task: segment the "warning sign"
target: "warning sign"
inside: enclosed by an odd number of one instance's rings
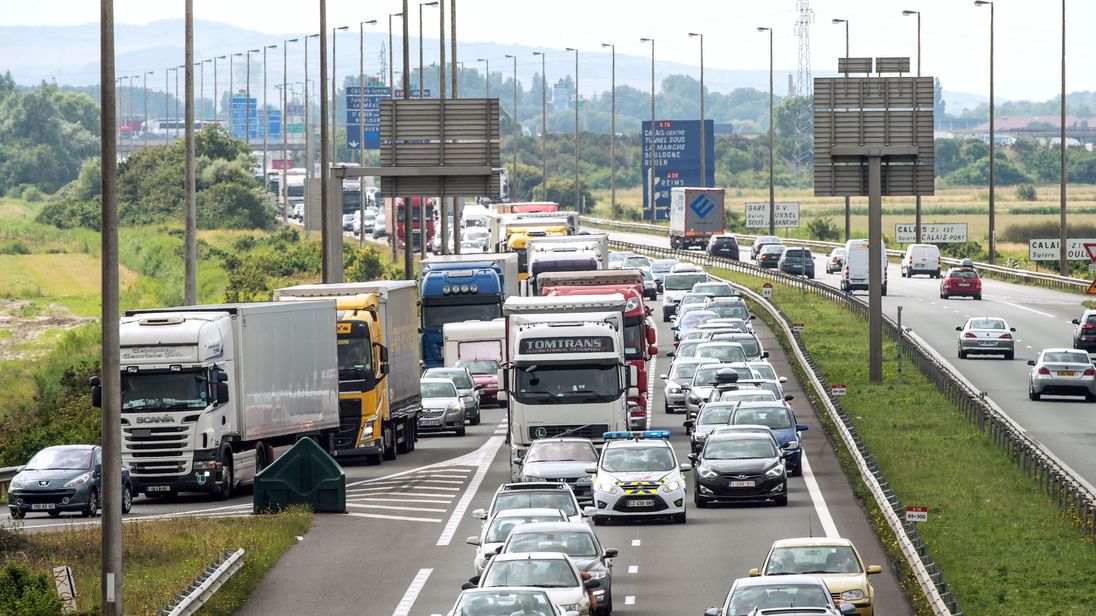
[[[928,518],[928,507],[922,506],[908,506],[906,509],[906,521],[913,522],[927,522]]]
[[[771,283],[766,282],[762,286],[762,296],[765,298],[772,298],[772,292],[773,288]]]

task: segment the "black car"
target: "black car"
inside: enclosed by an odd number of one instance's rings
[[[784,250],[778,263],[778,266],[781,272],[793,275],[803,275],[810,279],[815,278],[815,266],[812,253],[808,248],[796,247],[789,247]]]
[[[1096,351],[1096,310],[1089,309],[1084,311],[1079,319],[1072,320],[1072,323],[1076,326],[1073,335],[1073,348],[1084,350],[1090,353]]]
[[[733,235],[721,234],[723,235],[715,235],[710,239],[706,249],[709,255],[729,258],[735,260],[739,260],[739,246],[736,237]]]
[[[8,506],[13,519],[22,519],[30,512],[44,512],[56,518],[63,512],[77,512],[86,517],[94,516],[101,507],[102,479],[102,452],[100,446],[88,445],[64,445],[44,448],[34,455],[26,465],[22,467],[9,484]],[[132,507],[133,490],[128,469],[122,467],[122,511],[127,514]]]
[[[690,454],[690,458],[694,463],[694,502],[696,506],[702,508],[715,501],[772,501],[779,506],[787,506],[787,476],[783,459],[788,455],[775,446],[771,437],[762,435],[742,433],[716,433],[708,438],[699,454]]]

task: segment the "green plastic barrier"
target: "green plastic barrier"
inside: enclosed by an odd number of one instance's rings
[[[346,513],[346,480],[344,472],[337,462],[312,439],[306,438],[299,441],[288,451],[255,476],[253,495],[253,512],[257,514],[279,511],[291,505],[307,504],[316,512]]]

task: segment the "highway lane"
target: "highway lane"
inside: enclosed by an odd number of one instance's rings
[[[898,266],[892,263],[888,268],[888,294],[883,301],[884,312],[892,318],[897,318],[897,307],[902,306],[903,327],[911,329],[948,360],[951,365],[1003,409],[1034,438],[1091,484],[1096,485],[1096,413],[1091,412],[1091,405],[1078,397],[1045,397],[1038,402],[1027,398],[1028,359],[1033,359],[1042,348],[1071,346],[1073,326],[1070,321],[1081,314],[1083,296],[1047,288],[1016,284],[983,278],[983,299],[979,301],[963,298],[939,299],[939,281],[925,277],[901,278]],[[1011,361],[988,356],[972,356],[964,360],[957,359],[957,333],[954,328],[972,316],[994,316],[1003,318],[1017,329],[1016,357]],[[668,238],[614,232],[609,233],[613,239],[669,247]],[[839,288],[839,275],[824,273],[824,254],[816,254],[816,281]],[[748,256],[748,245],[742,252]]]

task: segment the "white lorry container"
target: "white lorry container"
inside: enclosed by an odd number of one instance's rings
[[[451,367],[460,359],[494,359],[502,364],[504,358],[505,332],[505,320],[500,318],[489,321],[470,321],[458,323],[447,323],[443,327],[444,364]]]
[[[589,438],[595,442],[603,442],[603,432],[628,429],[628,395],[635,390],[636,371],[625,362],[622,331],[625,300],[621,294],[560,297],[521,297],[508,299],[503,309],[506,320],[507,354],[500,400],[508,400],[511,446],[518,457],[522,457],[532,440],[564,435]]]
[[[583,271],[608,269],[608,236],[604,234],[590,235],[529,237],[526,246],[529,279],[535,278],[538,273],[552,271]]]
[[[845,243],[845,260],[841,270],[840,288],[844,291],[869,290],[869,239],[854,239]],[[885,244],[881,243],[880,250],[881,254],[882,278],[881,295],[887,296],[887,258]]]
[[[122,401],[122,460],[130,470],[136,494],[163,495],[186,491],[210,492],[227,499],[237,486],[252,483],[255,474],[301,437],[314,437],[331,453],[339,423],[338,376],[334,301],[295,303],[255,303],[127,311],[121,321],[120,334]],[[98,383],[93,382],[93,403],[100,398]]]
[[[698,188],[676,187],[671,189],[670,220],[670,242],[672,248],[679,248],[706,247],[711,237],[724,232],[724,204],[725,190],[721,188]]]

